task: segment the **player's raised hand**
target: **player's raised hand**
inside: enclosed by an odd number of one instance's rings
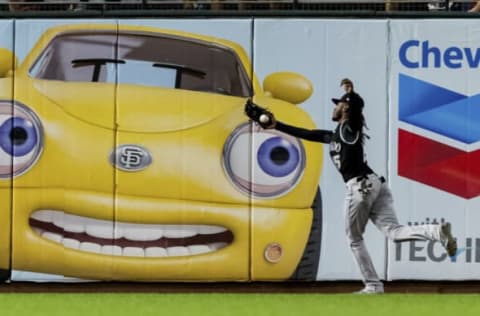
[[[268,110],[256,104],[250,99],[248,99],[245,105],[245,114],[253,121],[259,124],[262,128],[266,129],[270,129],[274,128],[276,124],[276,120],[274,114]]]

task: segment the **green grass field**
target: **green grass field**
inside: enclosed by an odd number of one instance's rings
[[[322,316],[341,315],[351,315],[414,316],[418,315],[427,316],[451,315],[455,316],[480,315],[480,295],[410,294],[389,294],[376,296],[308,294],[157,294],[128,293],[114,294],[97,293],[85,294],[61,294],[55,293],[29,294],[8,293],[0,295],[0,316],[42,315],[55,316],[97,316],[130,315],[139,316],[150,315],[165,316],[170,315],[174,316],[193,315],[223,316],[227,315],[238,316],[253,315],[257,316],[310,315]]]

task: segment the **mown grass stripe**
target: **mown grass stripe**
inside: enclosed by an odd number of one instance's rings
[[[468,316],[480,316],[480,295],[474,294],[457,295],[435,294],[391,294],[372,296],[349,295],[341,294],[332,295],[318,294],[223,294],[215,293],[209,294],[117,293],[108,294],[104,293],[41,293],[5,293],[0,295],[0,316],[22,316],[26,315],[37,316],[114,316],[125,315],[142,316],[146,315],[165,316],[169,315],[182,316],[195,316],[200,315],[217,316],[244,316],[248,315],[263,316],[303,315],[328,316],[336,315],[355,316],[361,315],[406,316],[420,315],[425,316],[457,315]]]

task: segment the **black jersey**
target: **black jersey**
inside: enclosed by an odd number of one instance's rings
[[[355,177],[362,176],[373,173],[372,169],[368,166],[364,159],[364,153],[362,139],[362,135],[358,132],[353,132],[347,121],[337,125],[335,131],[321,130],[310,130],[291,126],[281,122],[277,122],[275,129],[296,137],[311,141],[326,143],[330,145],[329,153],[334,164],[341,174],[345,182]]]

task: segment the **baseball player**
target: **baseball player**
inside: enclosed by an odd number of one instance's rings
[[[339,123],[333,131],[325,130],[309,130],[292,126],[276,120],[273,113],[250,102],[246,103],[245,114],[265,128],[274,128],[290,135],[310,141],[319,142],[329,144],[329,152],[334,165],[339,171],[346,185],[346,193],[344,206],[345,226],[347,238],[354,257],[360,269],[365,287],[357,293],[362,294],[384,293],[384,287],[377,274],[364,242],[363,237],[366,225],[369,219],[389,238],[396,242],[415,240],[430,240],[439,241],[445,248],[449,256],[455,256],[457,248],[456,239],[452,236],[450,223],[436,225],[432,224],[414,226],[400,225],[394,212],[392,194],[384,178],[374,173],[364,159],[364,141],[367,136],[364,132],[365,122],[363,114],[364,101],[357,93],[353,92],[353,88],[339,99],[331,99],[335,105],[332,116],[332,120]]]

